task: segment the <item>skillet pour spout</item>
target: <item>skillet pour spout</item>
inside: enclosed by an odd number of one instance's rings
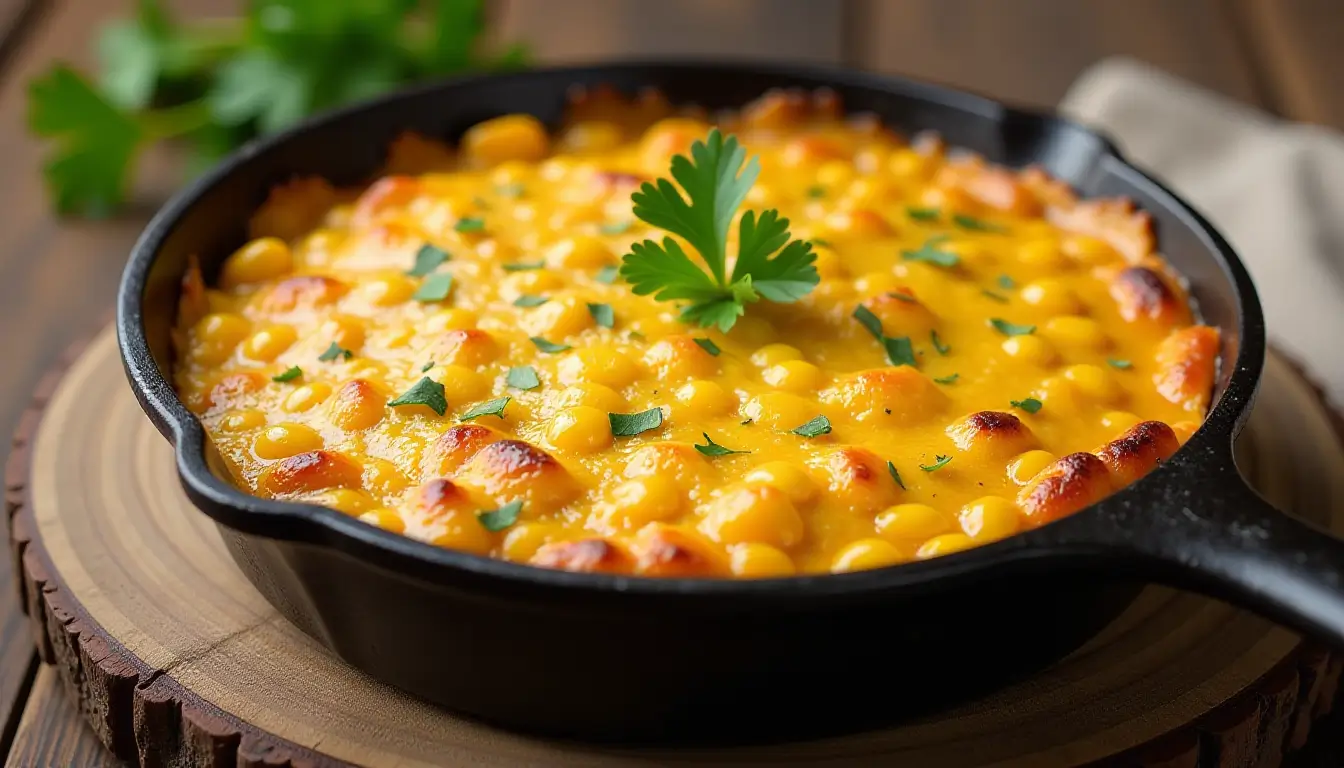
[[[1271,508],[1246,487],[1233,464],[1231,443],[1253,399],[1266,354],[1263,316],[1248,273],[1223,238],[1190,206],[1124,159],[1105,138],[1069,121],[929,84],[838,69],[697,62],[630,62],[467,77],[407,90],[323,116],[244,148],[177,195],[151,222],[134,248],[119,288],[117,330],[126,372],[141,406],[175,448],[178,471],[189,500],[217,523],[230,554],[259,591],[285,616],[355,667],[424,699],[494,724],[560,737],[633,742],[744,741],[804,737],[890,723],[1021,677],[1078,647],[1125,608],[1145,580],[1187,586],[1238,603],[1344,648],[1344,542]],[[936,131],[948,142],[1009,166],[1039,165],[1086,197],[1128,197],[1151,215],[1163,255],[1187,280],[1203,322],[1218,328],[1222,342],[1212,407],[1203,425],[1163,467],[1133,486],[1058,522],[989,545],[926,561],[858,573],[759,580],[652,579],[544,570],[444,549],[378,529],[329,508],[253,497],[234,487],[221,459],[171,385],[173,327],[181,279],[194,257],[209,275],[244,237],[246,220],[276,182],[304,174],[340,184],[364,182],[383,164],[385,147],[406,130],[453,141],[481,119],[520,111],[557,124],[571,88],[601,84],[629,93],[655,87],[671,101],[715,109],[740,106],[772,88],[830,89],[850,111],[871,113],[900,132]],[[920,693],[888,696],[876,707],[864,696],[837,696],[846,687]]]

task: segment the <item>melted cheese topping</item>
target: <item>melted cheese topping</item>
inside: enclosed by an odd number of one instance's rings
[[[802,302],[753,304],[729,333],[686,326],[674,305],[635,295],[612,273],[632,241],[663,236],[632,217],[630,195],[638,181],[666,175],[670,157],[707,133],[704,117],[676,114],[654,96],[632,106],[604,94],[579,104],[556,139],[530,116],[497,117],[469,131],[458,154],[415,136],[397,142],[386,177],[351,195],[310,179],[279,186],[251,223],[255,237],[224,262],[217,288],[206,290],[194,270],[183,285],[176,384],[244,488],[259,495],[324,504],[379,526],[442,546],[548,567],[657,575],[767,576],[870,568],[956,551],[1070,514],[1153,469],[1191,433],[1208,405],[1218,341],[1216,331],[1193,324],[1184,291],[1154,250],[1146,217],[1123,201],[1082,202],[1038,171],[1011,171],[945,152],[938,141],[907,143],[868,120],[844,117],[826,94],[773,93],[718,123],[738,136],[763,167],[746,207],[781,209],[796,236],[815,243],[821,283]],[[892,366],[878,340],[852,315],[860,305],[881,321],[884,336],[909,339],[917,366]],[[662,426],[635,436],[613,436],[608,415],[662,409]],[[424,378],[442,384],[447,409],[390,404]],[[461,419],[474,405],[508,396],[502,414]],[[821,415],[833,431],[810,438],[791,431]],[[696,451],[706,438],[741,453],[714,457]]]

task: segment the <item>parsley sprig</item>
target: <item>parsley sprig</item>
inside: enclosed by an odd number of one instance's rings
[[[673,237],[665,236],[661,244],[651,240],[633,243],[619,271],[637,295],[653,295],[658,301],[689,301],[680,314],[684,321],[728,331],[745,312],[746,305],[762,299],[783,303],[798,301],[819,283],[811,242],[790,239],[789,222],[775,209],[745,212],[738,226],[739,246],[730,274],[728,270],[728,239],[733,220],[760,172],[758,158],[746,159],[746,151],[733,136],[726,137],[714,128],[706,140],[693,143],[689,156],[673,156],[670,171],[680,190],[667,178],[645,183],[632,196],[636,218],[684,239],[695,250],[704,266],[696,263]]]

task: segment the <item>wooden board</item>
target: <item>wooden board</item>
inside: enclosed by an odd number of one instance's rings
[[[8,474],[23,501],[11,525],[35,639],[102,741],[119,757],[147,765],[558,765],[609,766],[705,762],[765,765],[785,760],[827,765],[1071,765],[1104,760],[1130,765],[1194,768],[1198,765],[1276,766],[1284,750],[1302,744],[1313,722],[1330,711],[1340,664],[1281,628],[1212,600],[1154,587],[1088,645],[1034,678],[932,718],[882,731],[823,741],[717,752],[594,749],[516,736],[469,722],[406,697],[345,666],[275,613],[231,563],[212,524],[185,501],[174,476],[170,449],[141,413],[124,382],[114,340],[104,332],[45,397],[43,419],[28,418]],[[1262,492],[1283,506],[1332,511],[1336,530],[1344,531],[1344,456],[1313,390],[1275,357],[1241,454]],[[1291,435],[1272,425],[1295,424]]]
[[[1240,14],[1248,47],[1261,66],[1265,88],[1273,107],[1287,118],[1344,128],[1344,48],[1339,44],[1344,35],[1344,11],[1339,0],[1231,0]]]

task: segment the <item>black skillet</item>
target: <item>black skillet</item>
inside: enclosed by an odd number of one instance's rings
[[[1012,109],[978,96],[900,79],[832,69],[696,63],[629,63],[467,78],[414,89],[318,118],[286,133],[247,146],[174,198],[152,221],[134,248],[119,291],[118,333],[126,371],[145,412],[174,444],[181,481],[193,503],[215,520],[241,570],[282,614],[347,660],[375,677],[454,710],[503,726],[562,737],[627,741],[794,739],[891,722],[1001,684],[1062,656],[1112,620],[1146,580],[1197,589],[1255,610],[1326,641],[1344,646],[1344,543],[1268,506],[1247,487],[1234,466],[1231,445],[1255,394],[1265,355],[1264,319],[1250,278],[1228,245],[1192,208],[1122,158],[1103,137],[1062,119]],[[1086,196],[1126,196],[1154,218],[1162,251],[1187,278],[1204,321],[1220,328],[1224,339],[1213,407],[1205,423],[1168,463],[1136,485],[1059,522],[966,553],[869,572],[757,581],[644,579],[537,569],[441,549],[374,528],[331,509],[253,498],[233,486],[199,424],[170,386],[170,331],[187,256],[198,253],[210,278],[223,257],[243,240],[245,222],[271,185],[295,174],[317,174],[345,184],[369,179],[392,138],[406,128],[452,140],[480,119],[526,111],[554,124],[575,84],[659,88],[675,102],[738,107],[774,86],[831,87],[849,111],[871,111],[902,132],[931,128],[950,142],[1011,166],[1039,164]]]

